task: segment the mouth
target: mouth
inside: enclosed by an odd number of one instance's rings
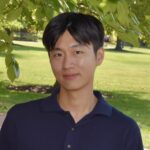
[[[63,77],[64,79],[71,80],[75,79],[79,74],[64,74]]]

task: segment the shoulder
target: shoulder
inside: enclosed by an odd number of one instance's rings
[[[134,119],[130,117],[125,114],[114,108],[112,108],[112,119],[113,119],[115,123],[114,123],[116,127],[116,130],[115,131],[122,134],[122,138],[121,136],[123,142],[122,145],[123,148],[124,146],[124,149],[134,149],[143,150],[143,146],[141,134],[139,125],[137,123]]]
[[[115,125],[118,126],[118,130],[119,128],[123,128],[121,129],[127,132],[129,131],[130,132],[131,130],[135,132],[139,131],[137,132],[139,132],[140,128],[139,130],[139,126],[135,120],[129,116],[125,114],[117,109],[113,107],[112,108],[112,119]]]
[[[8,120],[10,120],[10,118],[14,120],[22,120],[29,119],[37,117],[43,113],[40,112],[46,111],[52,109],[55,102],[55,101],[57,94],[55,90],[54,92],[50,94],[50,96],[43,98],[35,100],[30,101],[25,103],[17,104],[11,108],[8,112],[6,116],[6,119],[9,118]]]
[[[43,98],[35,100],[34,100],[27,102],[14,105],[8,112],[6,117],[13,117],[13,118],[21,116],[23,117],[23,115],[27,115],[25,116],[29,115],[39,112],[40,107],[42,103],[45,103],[50,100],[50,96],[48,97]]]

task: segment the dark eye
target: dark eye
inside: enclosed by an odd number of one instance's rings
[[[61,57],[62,55],[63,54],[60,53],[56,54],[56,56]]]
[[[74,52],[77,54],[82,54],[83,52],[84,51],[80,51],[78,50]]]
[[[53,57],[62,57],[62,53],[55,53],[54,52]]]

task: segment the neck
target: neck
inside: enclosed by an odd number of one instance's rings
[[[76,123],[77,122],[81,119],[81,118],[87,114],[92,111],[97,101],[97,100],[93,93],[93,89],[92,88],[90,89],[83,89],[72,91],[66,90],[62,88],[61,87],[58,99],[58,102],[60,106],[63,110],[68,111],[70,112]]]

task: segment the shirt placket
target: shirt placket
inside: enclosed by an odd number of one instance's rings
[[[75,144],[74,138],[75,134],[73,134],[77,131],[76,130],[74,126],[72,127],[71,127],[67,134],[64,147],[64,150],[70,150],[68,149],[74,150],[74,142]]]
[[[79,143],[76,141],[77,137],[75,137],[79,134],[76,134],[77,130],[80,130],[78,129],[82,128],[83,125],[88,123],[89,122],[92,115],[88,115],[80,120],[78,123],[75,123],[71,115],[69,114],[71,113],[67,113],[66,116],[69,124],[67,125],[69,125],[69,129],[67,133],[64,146],[64,150],[70,150],[68,149],[72,150],[76,150],[76,149],[79,145],[78,146],[75,144]]]

